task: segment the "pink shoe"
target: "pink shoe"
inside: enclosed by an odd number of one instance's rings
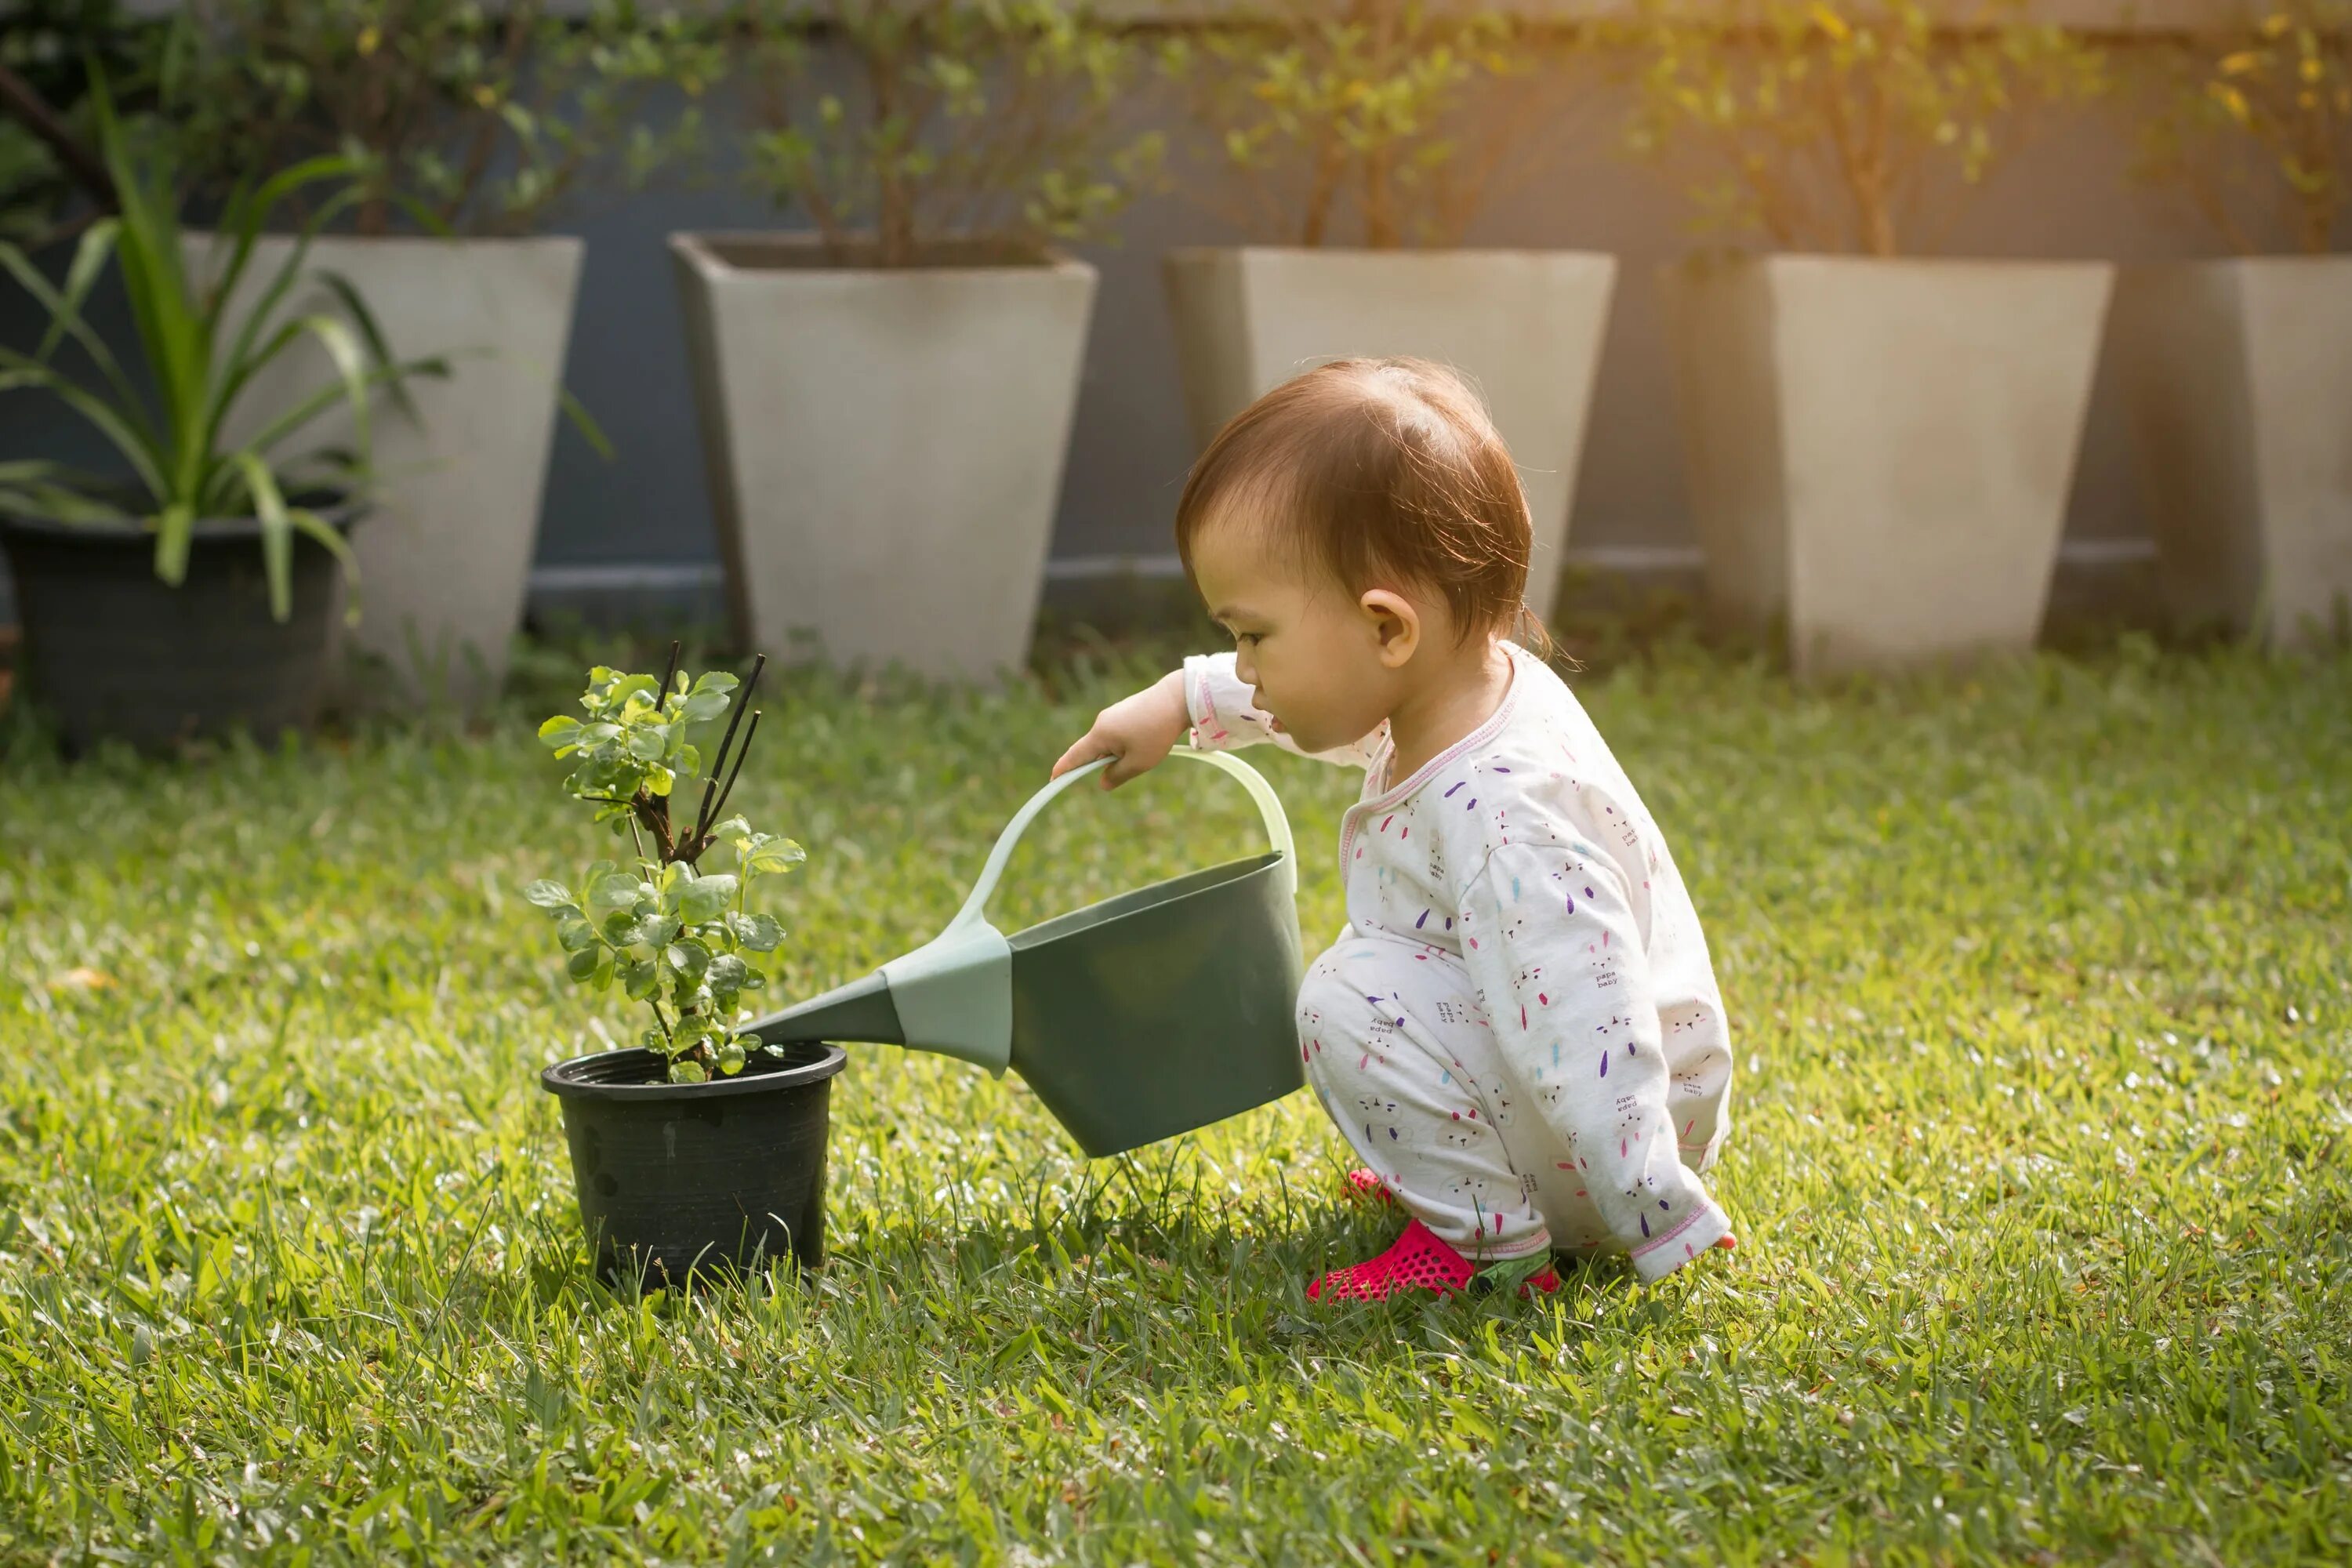
[[[1384,1300],[1404,1289],[1427,1289],[1442,1295],[1463,1292],[1481,1271],[1415,1218],[1383,1254],[1349,1268],[1334,1271],[1310,1283],[1306,1292],[1309,1300]],[[1522,1297],[1535,1290],[1549,1294],[1560,1286],[1555,1269],[1547,1262],[1537,1271],[1525,1275],[1517,1287]],[[1511,1264],[1535,1261],[1516,1259],[1488,1267],[1492,1269],[1507,1268]]]
[[[1385,1206],[1394,1207],[1395,1199],[1377,1174],[1369,1169],[1358,1168],[1348,1172],[1345,1178],[1352,1195],[1378,1203]]]

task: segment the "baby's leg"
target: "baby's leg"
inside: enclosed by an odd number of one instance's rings
[[[1389,939],[1351,937],[1339,942],[1312,966],[1301,988],[1298,1017],[1306,1070],[1334,1122],[1408,1211],[1464,1256],[1481,1261],[1515,1258],[1549,1247],[1549,1234],[1531,1195],[1535,1186],[1513,1164],[1500,1124],[1513,1120],[1513,1107],[1492,1093],[1495,1043],[1460,965],[1444,953]]]

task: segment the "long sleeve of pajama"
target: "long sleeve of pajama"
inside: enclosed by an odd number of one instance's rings
[[[1696,912],[1655,824],[1571,693],[1542,662],[1513,647],[1514,684],[1495,716],[1408,779],[1391,784],[1386,733],[1320,756],[1368,769],[1363,795],[1343,820],[1340,856],[1350,924],[1308,972],[1298,1004],[1307,1072],[1336,1125],[1408,1210],[1465,1256],[1497,1260],[1544,1248],[1627,1254],[1643,1276],[1655,1279],[1704,1250],[1730,1228],[1702,1180],[1727,1131],[1732,1057],[1725,1014]],[[1297,750],[1254,709],[1226,655],[1186,661],[1194,745],[1208,749],[1271,742]]]

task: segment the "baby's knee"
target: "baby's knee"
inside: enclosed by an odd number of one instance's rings
[[[1328,1020],[1335,1028],[1365,1010],[1365,998],[1358,985],[1349,977],[1343,962],[1335,952],[1324,953],[1309,966],[1298,991],[1297,1016],[1302,1039]]]
[[[1370,1067],[1368,1047],[1376,1047],[1375,1036],[1386,1037],[1363,984],[1336,950],[1315,961],[1301,984],[1296,1016],[1302,1057],[1308,1077],[1328,1093],[1354,1094],[1360,1068]]]

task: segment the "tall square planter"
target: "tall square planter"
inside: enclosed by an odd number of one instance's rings
[[[468,238],[328,237],[313,241],[305,269],[340,272],[352,282],[399,360],[446,355],[451,375],[409,383],[419,418],[405,418],[379,393],[371,404],[370,430],[378,484],[370,524],[352,534],[361,617],[343,636],[389,672],[389,683],[373,679],[344,693],[369,704],[444,700],[474,708],[501,688],[526,597],[585,244],[576,237]],[[275,362],[241,396],[231,430],[247,436],[338,374],[322,349],[307,338]],[[257,247],[231,310],[249,309],[281,264],[292,239],[268,236]],[[350,441],[351,420],[341,409],[321,418],[283,450]],[[307,284],[280,309],[280,321],[307,312],[344,313],[328,290]],[[191,244],[191,261],[202,267],[213,237]]]
[[[1519,468],[1530,507],[1534,536],[1527,597],[1538,617],[1549,617],[1564,564],[1570,512],[1616,271],[1614,257],[1562,251],[1373,251],[1247,247],[1172,250],[1163,263],[1191,423],[1199,446],[1256,396],[1316,364],[1349,356],[1416,356],[1451,364],[1473,380]]]
[[[1753,625],[1785,624],[1793,665],[1802,674],[1915,664],[2031,647],[2043,617],[2115,271],[2109,263],[1887,259],[1817,256],[1703,258],[1667,267],[1661,277],[1688,472],[1711,599]]]
[[[683,235],[670,240],[685,305],[706,459],[736,626],[750,644],[780,658],[816,654],[835,666],[897,664],[924,676],[983,682],[1026,661],[1060,488],[1097,275],[1087,264],[1055,256],[1023,263],[982,247],[944,248],[916,268],[886,269],[835,264],[814,241],[787,235]]]
[[[2145,497],[2158,543],[2158,579],[2170,614],[2185,624],[2221,625],[2281,647],[2333,634],[2340,616],[2352,616],[2352,256],[2255,258],[2126,268],[2120,279],[2109,342],[2145,478]]]

